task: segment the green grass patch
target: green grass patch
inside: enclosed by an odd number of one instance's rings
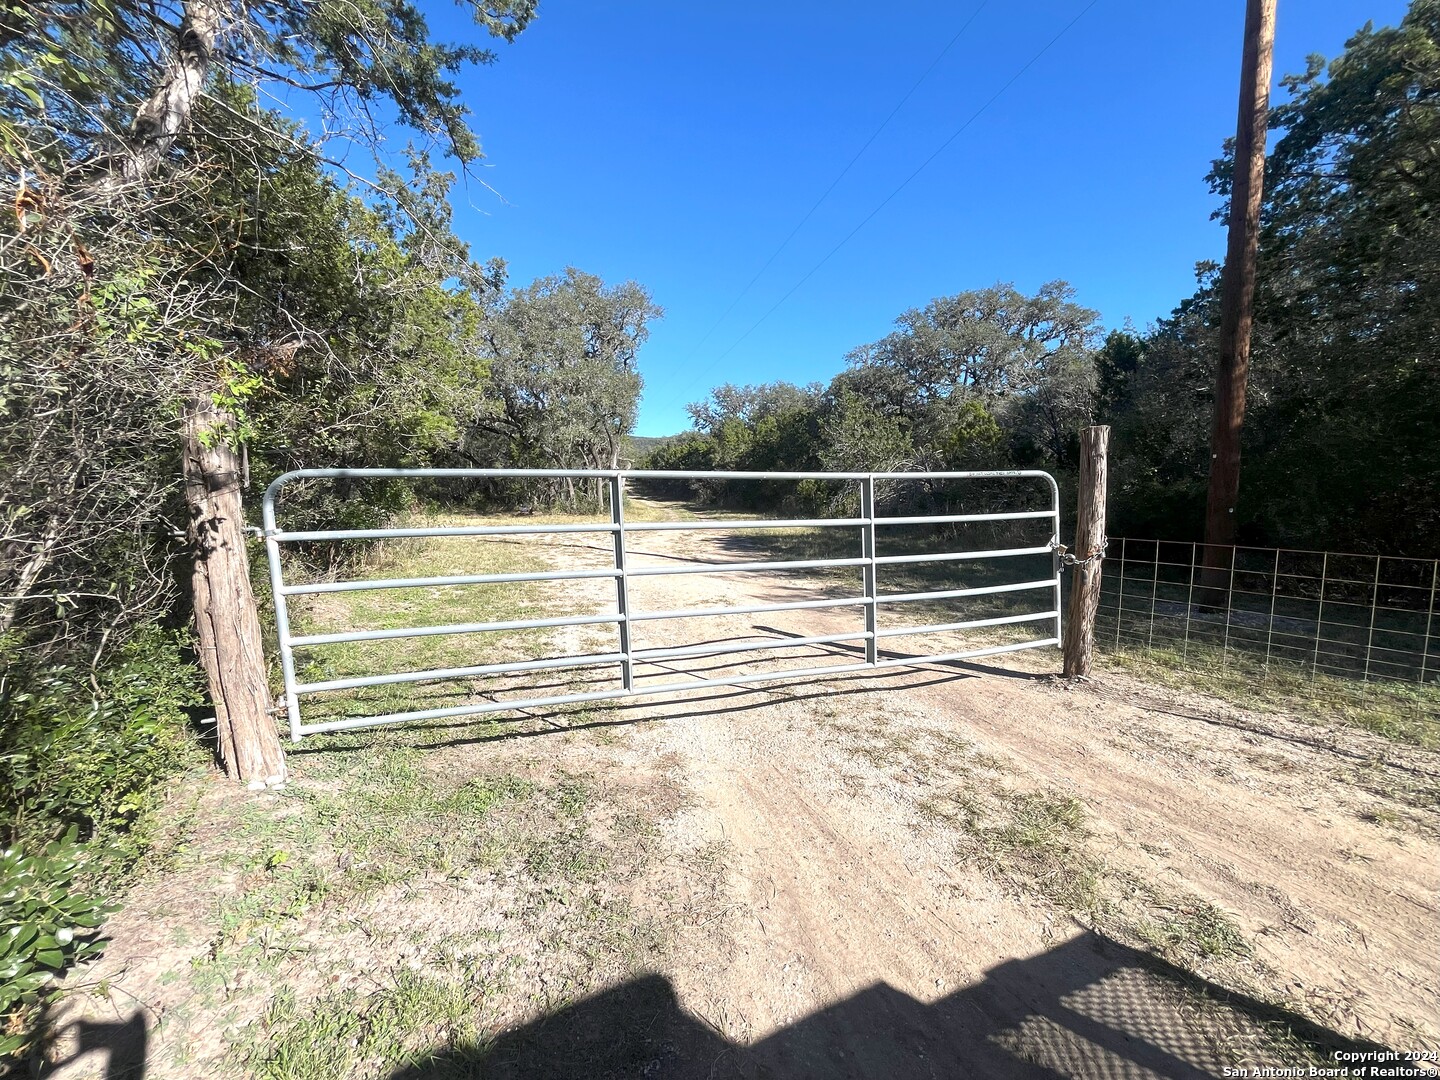
[[[956,859],[1023,893],[1040,898],[1096,930],[1143,949],[1187,971],[1203,971],[1242,982],[1255,953],[1240,927],[1221,908],[1193,894],[1167,890],[1111,863],[1096,851],[1096,837],[1083,801],[1065,792],[1012,787],[1006,763],[954,734],[897,723],[860,724],[829,719],[825,729],[842,740],[846,751],[911,792],[914,778],[925,777],[930,788],[913,803],[921,818],[951,840]]]
[[[361,1075],[376,1075],[395,1068],[428,1066],[442,1057],[453,1061],[455,1052],[483,1043],[480,1011],[476,1004],[497,988],[488,980],[461,972],[439,976],[401,970],[366,992],[342,990],[302,1003],[292,991],[282,988],[271,1002],[262,1021],[263,1035],[250,1050],[248,1064],[256,1075],[273,1080],[328,1080]],[[476,1062],[484,1051],[474,1051]]]
[[[1282,662],[1265,665],[1238,653],[1192,643],[1186,651],[1165,644],[1145,649],[1104,650],[1101,661],[1152,684],[1211,695],[1255,712],[1277,714],[1308,722],[1337,724],[1367,731],[1391,740],[1428,749],[1440,748],[1440,687],[1392,682],[1365,682],[1313,672]]]
[[[1083,805],[1075,798],[1047,792],[1010,792],[996,792],[979,813],[965,812],[957,820],[962,832],[958,851],[996,878],[1037,894],[1067,911],[1093,911],[1099,906],[1103,864],[1088,851],[1089,834]]]
[[[452,785],[421,770],[422,753],[409,747],[377,747],[328,756],[302,766],[299,780],[281,795],[278,807],[255,807],[242,822],[241,833],[250,849],[242,870],[250,874],[260,871],[295,880],[297,855],[304,853],[338,869],[340,887],[350,891],[393,884],[424,873],[450,874],[497,865],[510,853],[553,844],[558,833],[573,834],[575,796],[570,781],[548,786],[505,774],[471,778]]]
[[[614,584],[608,579],[555,582],[520,582],[369,590],[293,596],[289,607],[295,635],[530,620],[606,607],[614,603]],[[406,637],[302,647],[296,650],[297,677],[304,683],[382,674],[477,667],[556,655],[553,629],[532,629]],[[416,681],[307,694],[301,697],[302,717],[309,723],[455,707],[504,696],[523,684],[543,695],[571,692],[576,679],[606,680],[614,673],[537,672]],[[538,572],[552,569],[540,546],[520,537],[462,536],[387,541],[373,546],[361,569],[347,572],[354,579],[398,579]],[[577,534],[562,538],[566,567],[609,567],[612,559],[608,537]],[[499,519],[449,514],[406,521],[406,525],[433,525],[570,523],[593,519],[578,515],[529,516]],[[597,652],[618,649],[618,636],[613,627],[595,627]]]
[[[268,999],[261,1022],[233,1031],[232,1062],[258,1076],[281,1078],[384,1076],[469,1046],[478,1059],[493,1036],[535,1005],[533,994],[575,996],[593,989],[593,980],[653,962],[672,937],[665,920],[635,909],[625,890],[647,868],[662,812],[626,788],[604,789],[538,743],[506,765],[495,762],[483,744],[514,729],[515,721],[479,717],[436,726],[408,725],[311,736],[291,758],[291,784],[281,793],[251,802],[235,826],[236,842],[220,865],[210,947],[193,965],[189,980],[212,1008],[263,994]],[[292,606],[296,633],[540,618],[555,612],[557,586],[573,604],[574,584],[510,583],[498,586],[392,589],[298,597]],[[309,649],[300,659],[301,680],[503,662],[552,654],[554,630],[407,638]],[[441,537],[384,544],[351,577],[390,578],[528,572],[549,568],[541,549],[507,537]],[[490,697],[513,683],[481,678],[389,686],[301,699],[307,720],[466,703]],[[354,954],[333,955],[322,943],[332,932],[354,942]],[[578,546],[576,564],[609,564],[608,544],[604,552]],[[590,520],[580,515],[525,515],[522,524]],[[477,519],[447,515],[436,523],[465,524]],[[439,738],[450,748],[439,752],[423,748]],[[525,683],[550,681],[536,672]]]
[[[513,1019],[518,988],[508,986],[512,959],[492,932],[462,928],[498,895],[507,897],[506,923],[544,957],[552,993],[584,993],[598,972],[638,970],[664,953],[674,930],[662,916],[637,911],[623,891],[647,866],[657,823],[647,807],[600,793],[588,777],[557,769],[535,778],[502,771],[453,777],[395,732],[371,747],[335,746],[296,761],[290,787],[276,797],[252,803],[237,825],[231,858],[221,860],[213,912],[209,948],[192,963],[188,979],[207,1008],[218,1009],[254,993],[270,998],[259,1030],[237,1029],[232,1051],[256,1075],[287,1078],[383,1076],[398,1068],[424,1064],[455,1045],[480,1046]],[[458,904],[480,905],[455,922],[451,940],[408,922],[402,912]],[[358,954],[314,958],[318,939],[364,927]],[[319,996],[273,991],[298,980]],[[408,956],[425,962],[418,971],[406,966]],[[346,989],[324,990],[335,979]],[[535,992],[527,975],[524,994]]]
[[[538,583],[520,583],[373,590],[297,596],[290,603],[292,630],[296,635],[536,619],[546,614],[546,587]],[[527,658],[541,654],[548,637],[544,630],[399,638],[308,647],[297,650],[297,674],[302,681],[311,682],[381,673],[472,666]],[[446,537],[392,542],[377,546],[362,576],[369,578],[409,578],[533,572],[549,569],[537,551],[516,539],[490,537]],[[455,702],[472,687],[455,683],[409,683],[303,697],[307,718],[326,718],[345,714],[426,708]],[[444,524],[464,524],[472,519],[450,517]]]
[[[1151,893],[1152,913],[1139,920],[1133,928],[1136,935],[1147,945],[1163,957],[1180,965],[1219,960],[1245,960],[1253,956],[1253,948],[1240,929],[1226,913],[1211,903],[1193,898],[1169,904]]]

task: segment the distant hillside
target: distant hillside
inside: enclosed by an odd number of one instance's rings
[[[638,465],[654,450],[671,442],[678,437],[677,435],[657,436],[646,436],[626,435],[623,441],[622,448],[622,457],[626,458],[632,465]]]

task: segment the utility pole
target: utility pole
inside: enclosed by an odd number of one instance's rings
[[[1236,530],[1235,512],[1240,482],[1240,439],[1244,415],[1250,353],[1255,284],[1276,18],[1276,0],[1247,0],[1227,250],[1221,281],[1221,327],[1202,565],[1202,602],[1213,607],[1216,595],[1224,590],[1233,565]]]

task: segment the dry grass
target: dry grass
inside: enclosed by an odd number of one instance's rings
[[[1255,967],[1253,946],[1230,914],[1205,899],[1177,889],[1161,887],[1113,864],[1101,851],[1084,804],[1070,793],[1024,787],[1008,763],[951,734],[902,723],[864,725],[827,718],[825,728],[853,759],[864,763],[900,790],[914,791],[916,778],[925,778],[913,803],[918,819],[948,842],[956,858],[1017,892],[1037,897],[1086,926],[1142,950],[1199,977],[1243,992],[1260,994],[1265,974]]]
[[[1209,695],[1259,713],[1271,713],[1322,724],[1337,724],[1368,731],[1391,740],[1428,749],[1440,748],[1440,686],[1384,682],[1370,682],[1312,673],[1298,666],[1276,663],[1265,666],[1239,654],[1224,654],[1221,649],[1193,645],[1185,652],[1171,648],[1105,650],[1101,655],[1103,664],[1127,672],[1151,684]]]
[[[190,1075],[222,1066],[280,1080],[384,1076],[466,1046],[478,1062],[495,1035],[568,1001],[657,965],[685,926],[713,922],[722,904],[723,851],[677,849],[673,823],[690,803],[671,763],[630,761],[625,737],[578,732],[539,742],[495,739],[555,724],[512,718],[312,736],[291,756],[291,784],[279,794],[210,804],[193,826],[203,838],[155,869],[174,901],[155,910],[194,959],[159,979],[179,1001],[167,1023],[212,1031],[204,1041],[159,1032],[152,1068],[156,1075]],[[410,625],[534,617],[551,609],[542,585],[339,593],[295,605],[299,632],[327,626]],[[475,636],[377,641],[368,650],[338,645],[306,660],[301,678],[490,661],[500,656],[539,656],[555,644],[543,630],[484,645]],[[522,571],[544,565],[522,544],[449,538],[386,545],[364,571],[377,577]],[[472,700],[493,687],[476,679],[447,685],[424,683],[329,695],[306,718]],[[223,1045],[222,1058],[195,1056],[206,1041]]]

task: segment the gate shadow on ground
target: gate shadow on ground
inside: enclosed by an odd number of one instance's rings
[[[413,743],[418,750],[511,740],[593,729],[751,712],[782,701],[791,703],[888,693],[929,687],[985,675],[1031,682],[1052,678],[1049,674],[1018,671],[967,661],[928,661],[923,655],[882,649],[882,659],[915,660],[914,666],[876,670],[863,667],[864,645],[832,644],[806,647],[819,657],[857,660],[856,672],[789,683],[782,680],[783,668],[772,675],[755,673],[754,682],[762,685],[707,689],[698,682],[694,690],[668,691],[669,703],[645,700],[643,682],[636,698],[589,703],[579,712],[573,707],[533,708],[517,707],[509,719],[491,714],[481,721],[486,730],[477,734],[474,718],[456,722],[405,724],[405,731],[436,735],[435,741]],[[637,676],[669,680],[681,675],[720,672],[738,662],[731,660],[682,671],[653,662],[637,662],[637,669],[648,667],[661,670],[637,670]],[[355,747],[313,744],[288,750],[291,755],[342,753]],[[799,633],[757,624],[753,631],[774,638],[800,638]],[[695,643],[698,647],[736,642],[745,638],[724,638]],[[544,684],[526,687],[527,692],[560,688],[563,684]],[[505,730],[494,730],[497,725],[509,725]]]
[[[973,661],[934,661],[926,659],[926,654],[880,648],[878,655],[881,659],[914,660],[914,670],[943,670],[961,672],[956,677],[973,677],[977,675],[986,675],[1022,681],[1044,681],[1054,677],[1053,673],[1028,672],[998,667]],[[851,655],[863,658],[865,651],[864,644],[835,643],[826,647],[827,651],[840,655]],[[779,637],[799,638],[800,634],[771,626],[756,625],[752,628],[757,632]],[[885,673],[876,672],[872,677]]]
[[[1306,1043],[1329,1065],[1336,1050],[1382,1049],[1357,1043],[1293,1014],[1205,982],[1171,965],[1091,931],[1037,956],[998,964],[978,982],[928,1004],[879,982],[747,1046],[733,1041],[681,1005],[671,983],[660,974],[645,975],[558,1010],[485,1044],[452,1047],[426,1063],[396,1071],[391,1080],[591,1078],[651,1077],[681,1080],[752,1078],[955,1078],[1121,1080],[1151,1076],[1187,1080],[1222,1075],[1226,1066],[1281,1063],[1273,1037],[1286,1032]]]
[[[911,679],[898,685],[828,688],[807,693],[793,693],[780,687],[736,688],[718,692],[697,686],[695,691],[682,691],[687,699],[663,704],[638,700],[609,701],[592,704],[580,713],[563,709],[516,709],[520,715],[508,719],[486,718],[484,733],[476,733],[474,721],[463,724],[409,724],[403,729],[418,736],[434,735],[430,741],[413,740],[409,745],[423,750],[557,735],[588,730],[697,719],[703,717],[745,713],[776,705],[779,700],[789,703],[833,699],[936,686],[974,676],[953,673],[934,678]],[[363,749],[363,746],[301,745],[286,750],[289,756],[343,753]],[[866,672],[866,680],[896,676],[891,672]],[[765,675],[755,677],[757,682],[765,682]],[[534,723],[546,725],[538,727],[522,726]],[[507,725],[503,730],[493,730],[497,725]],[[852,681],[849,676],[833,681]]]

